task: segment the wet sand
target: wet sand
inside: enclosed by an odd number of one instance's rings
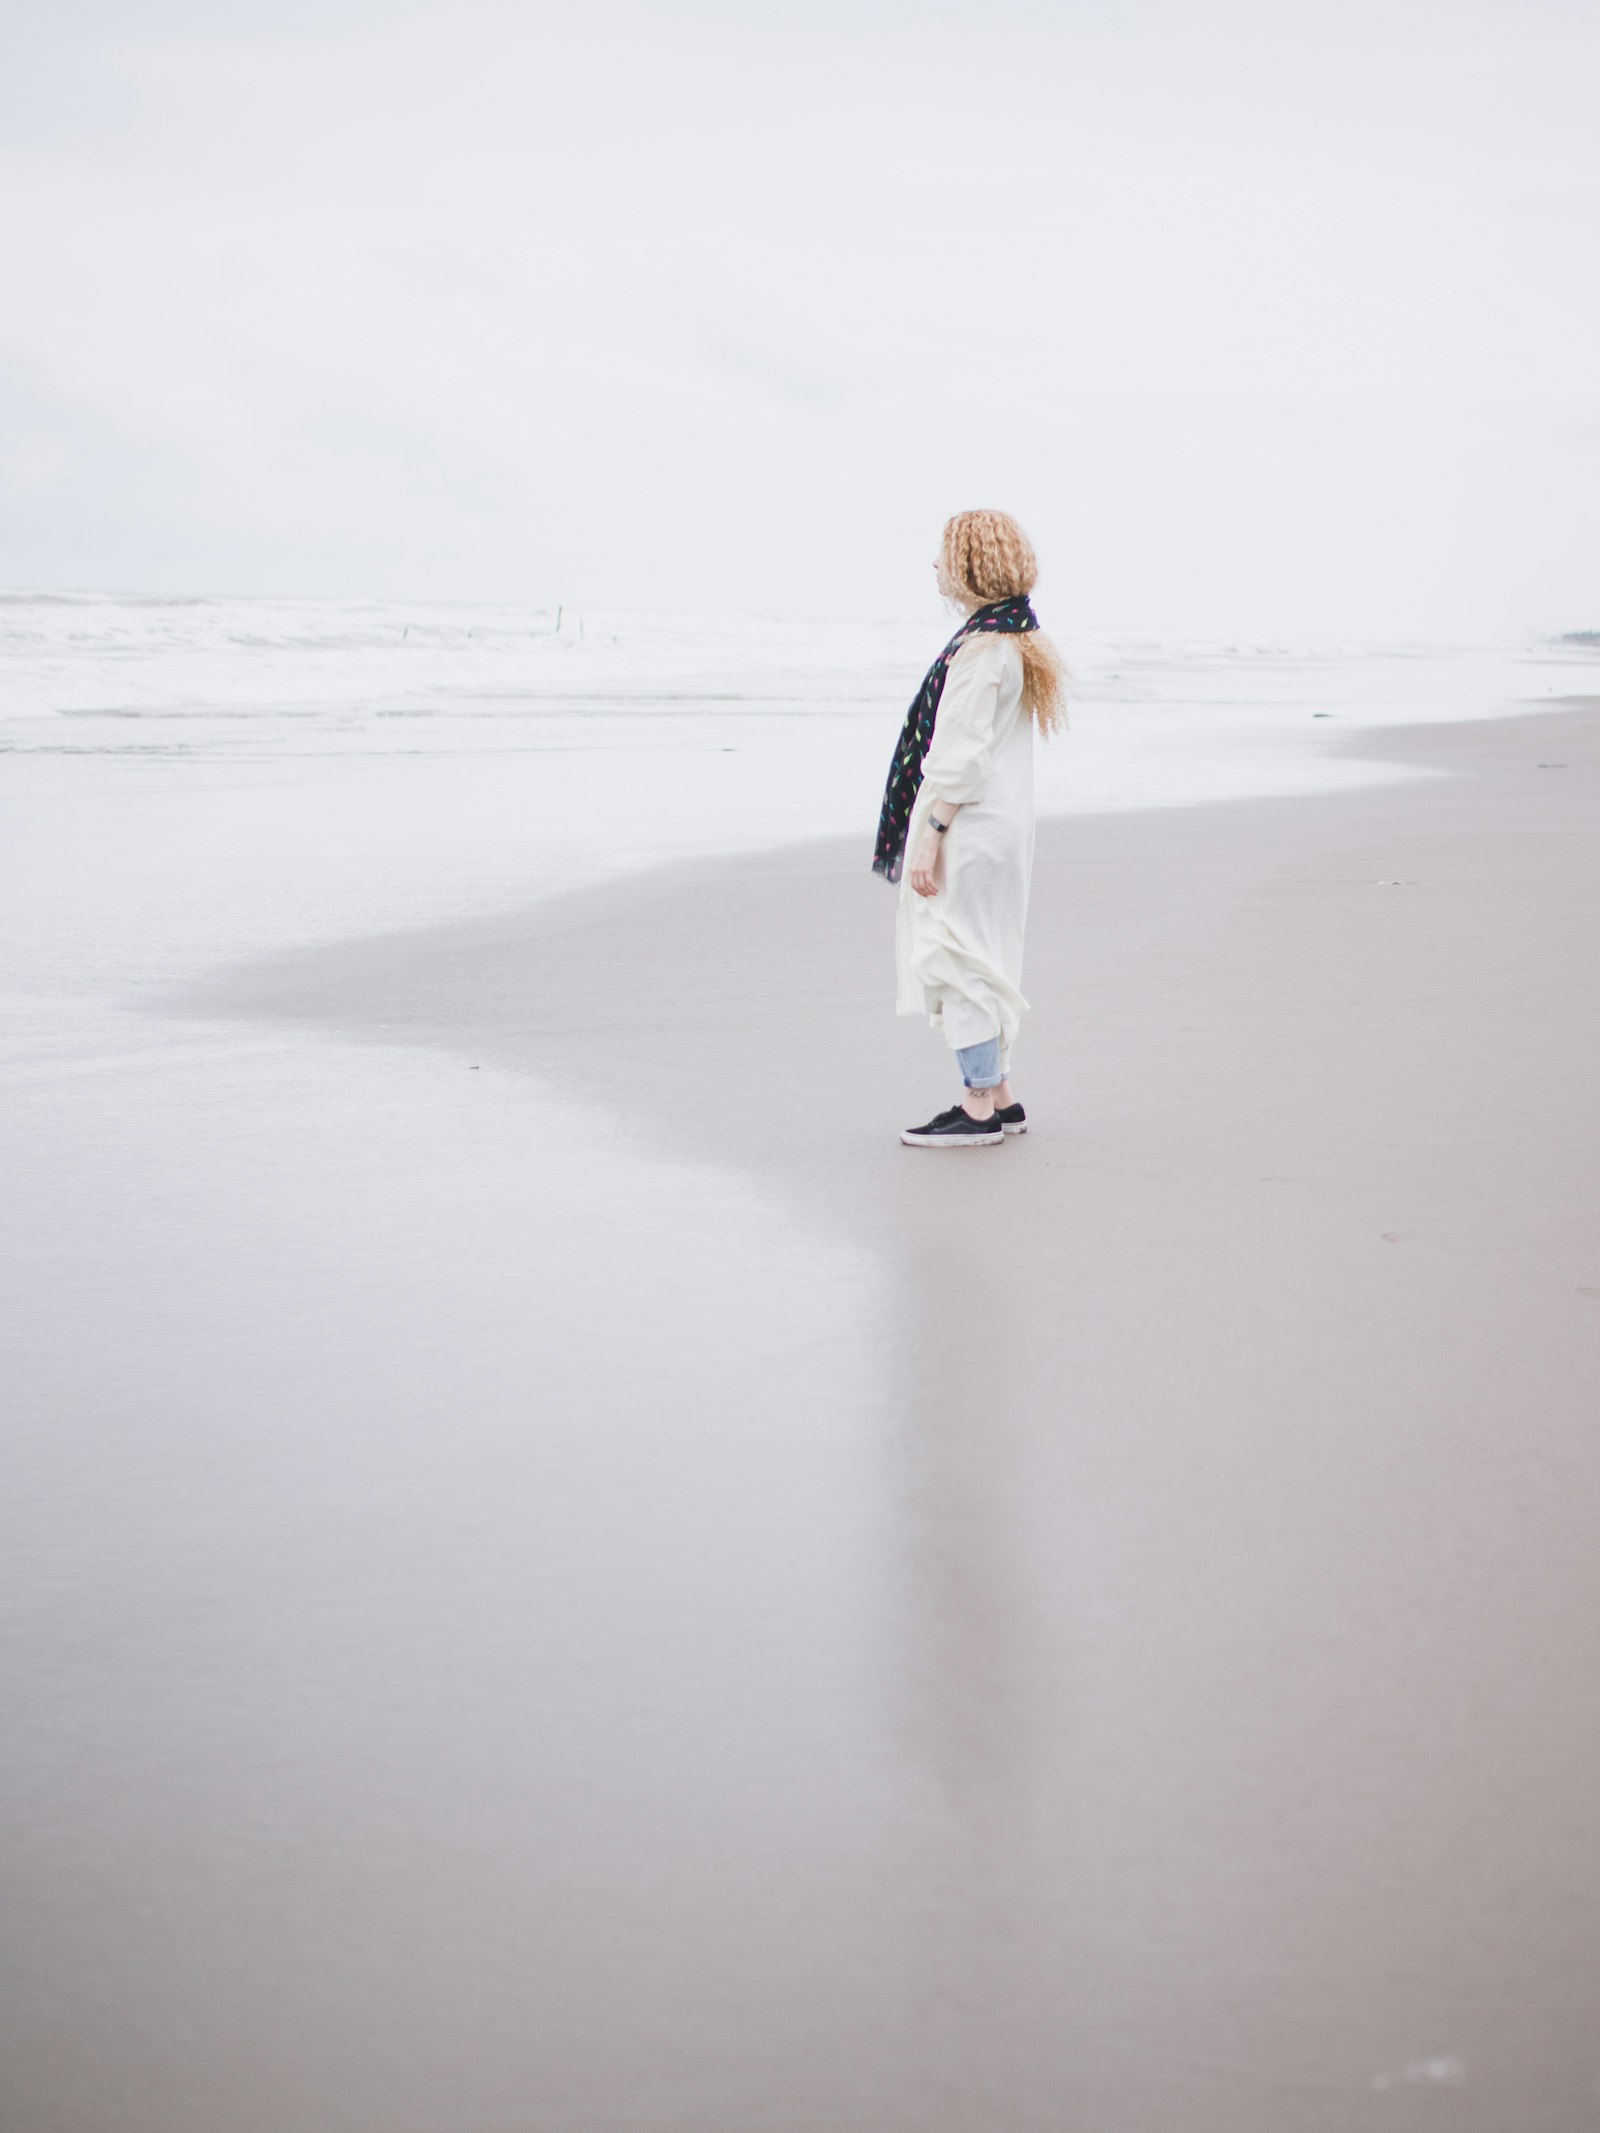
[[[720,1846],[709,1799],[761,1757],[733,1697],[708,1729],[698,1700],[670,1759],[597,1787],[586,1822],[545,1857],[537,1792],[524,1798],[519,1855],[471,1863],[472,1777],[391,1869],[412,1896],[405,2032],[318,2029],[360,1954],[331,1894],[308,1885],[268,1938],[269,2000],[327,2066],[319,2128],[757,2133],[1337,2133],[1360,2127],[1570,2133],[1600,2114],[1600,1269],[1599,704],[1547,716],[1366,737],[1361,748],[1443,774],[1354,794],[1054,822],[1041,831],[1018,1081],[1034,1130],[996,1152],[934,1157],[898,1147],[895,1129],[947,1101],[948,1061],[930,1031],[891,1019],[891,896],[865,871],[860,840],[674,869],[508,917],[347,944],[224,971],[182,1010],[429,1051],[602,1107],[646,1148],[733,1173],[894,1270],[880,1353],[896,1502],[864,1539],[846,1465],[820,1455],[803,1512],[820,1590],[833,1549],[879,1551],[896,1618],[859,1623],[874,1665],[847,1708],[756,1569],[721,1585],[714,1606],[771,1611],[771,1661],[790,1721],[773,1817]],[[556,1695],[514,1644],[444,1716],[471,1771],[507,1752],[507,1710],[604,1765],[605,1721],[568,1680]],[[117,2129],[302,2126],[304,2087],[185,2095],[179,2057]],[[698,1507],[665,1489],[657,1519],[690,1556],[715,1545]],[[527,1875],[529,1911],[511,1942],[473,1925],[505,1904],[495,1876]],[[682,1684],[641,1657],[637,1683],[670,1728]],[[92,2114],[37,2115],[18,2133],[101,2133]],[[731,1458],[760,1424],[725,1416]],[[531,1604],[508,1560],[506,1604]]]

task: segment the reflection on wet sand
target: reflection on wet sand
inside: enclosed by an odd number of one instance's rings
[[[908,1360],[905,1421],[896,1438],[903,1508],[905,1751],[930,1790],[932,1826],[914,1887],[921,1916],[909,1993],[919,2016],[915,2066],[927,2124],[964,2127],[1026,2125],[1040,2103],[1040,2060],[1030,2035],[1050,1974],[1051,1873],[1037,1843],[1051,1817],[1038,1720],[1063,1683],[1051,1685],[1025,1548],[1026,1435],[1009,1360],[1016,1350],[1015,1285],[1003,1211],[991,1210],[968,1231],[931,1226],[908,1246],[909,1288],[917,1297],[945,1299],[946,1309],[919,1313],[915,1352]]]

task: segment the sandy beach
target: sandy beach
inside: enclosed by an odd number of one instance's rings
[[[115,1093],[115,1126],[70,1115],[85,1175],[67,1192],[47,1133],[29,1261],[75,1268],[84,1316],[24,1345],[12,1818],[9,2122],[30,2133],[556,2129],[889,2133],[1344,2133],[1355,2127],[1573,2133],[1600,2094],[1591,2008],[1600,1978],[1600,1448],[1597,703],[1550,715],[1365,735],[1346,745],[1431,774],[1383,787],[1042,824],[1019,1080],[1034,1131],[991,1155],[919,1156],[894,1136],[946,1097],[938,1040],[890,1013],[891,900],[852,839],[669,866],[521,911],[237,961],[142,1008],[152,1047],[216,1043],[183,1113],[184,1175],[140,1173],[137,1079]],[[129,1242],[104,1263],[83,1245],[98,1219]]]
[[[522,1561],[500,1529],[468,1579],[425,1565],[466,1658],[466,1692],[371,1629],[400,1731],[449,1732],[457,1774],[392,1834],[389,1906],[429,1891],[456,1922],[394,1951],[384,1908],[329,1918],[247,1901],[221,1943],[324,2070],[228,2110],[238,2128],[320,2125],[923,2129],[1244,2133],[1425,2125],[1568,2133],[1595,2109],[1592,2005],[1600,1970],[1600,1572],[1592,1540],[1600,1505],[1600,1252],[1595,798],[1600,705],[1544,717],[1363,738],[1359,745],[1443,775],[1362,793],[1050,824],[1042,832],[1028,976],[1036,1012],[1017,1066],[1035,1130],[998,1153],[945,1162],[899,1148],[893,1129],[943,1099],[945,1062],[930,1033],[888,1017],[888,900],[853,840],[662,871],[516,914],[253,962],[172,1003],[186,1013],[308,1026],[522,1078],[562,1135],[604,1112],[631,1145],[736,1175],[887,1266],[866,1330],[880,1367],[870,1491],[828,1412],[762,1453],[764,1407],[687,1418],[723,1446],[710,1489],[675,1486],[670,1443],[567,1508],[596,1519],[592,1553]],[[213,2012],[120,2126],[199,2130],[232,2053]],[[474,1849],[474,1794],[511,1769],[529,1786],[489,1859]],[[552,1824],[527,1758],[553,1734],[583,1780]],[[214,1897],[182,1848],[162,1896],[174,1935]],[[790,1296],[795,1339],[826,1351],[842,1303]],[[647,1528],[652,1577],[605,1595],[593,1580]],[[401,1548],[357,1576],[370,1609],[413,1578]],[[778,1554],[759,1562],[725,1523],[753,1493]],[[107,2096],[87,2071],[73,2112],[18,2123],[100,2125]],[[322,1738],[303,1752],[357,1773],[373,1743]],[[751,986],[752,944],[794,974],[781,997]],[[102,1991],[126,1995],[115,1929],[100,1933]],[[642,1354],[635,1420],[670,1430]],[[612,1338],[632,1343],[635,1289],[611,1296]],[[385,1843],[347,1801],[355,1858]],[[625,1256],[628,1207],[593,1211]],[[717,1268],[685,1227],[693,1277]]]

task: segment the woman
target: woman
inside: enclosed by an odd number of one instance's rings
[[[873,869],[901,886],[897,926],[898,1012],[927,1012],[955,1053],[965,1090],[962,1102],[900,1136],[905,1145],[934,1148],[995,1146],[1026,1129],[1026,1114],[1009,1083],[1009,1054],[1027,1003],[1019,989],[1033,844],[1033,729],[1049,734],[1064,723],[1061,660],[1041,633],[1028,597],[1038,576],[1034,551],[1019,525],[1005,513],[975,510],[948,520],[935,566],[940,592],[963,611],[966,619],[929,671],[908,715],[888,774]]]

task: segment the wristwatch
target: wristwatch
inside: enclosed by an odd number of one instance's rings
[[[938,834],[942,835],[946,834],[951,826],[950,822],[943,822],[932,815],[931,810],[928,819],[929,826]]]

